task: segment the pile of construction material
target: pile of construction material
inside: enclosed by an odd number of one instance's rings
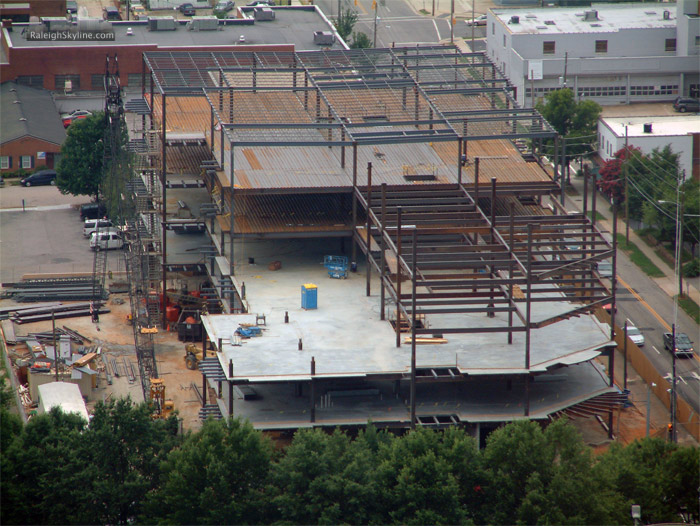
[[[75,317],[90,316],[92,312],[90,302],[81,302],[68,304],[58,303],[46,303],[29,307],[21,307],[13,306],[0,308],[0,318],[8,319],[17,324],[29,323],[54,319],[58,319]],[[101,314],[110,313],[109,309],[105,307],[100,307],[98,311]]]
[[[110,294],[101,285],[98,291],[93,290],[93,277],[66,277],[64,278],[36,279],[24,279],[20,282],[8,283],[2,283],[3,293],[2,298],[11,298],[18,302],[65,301],[106,300]]]

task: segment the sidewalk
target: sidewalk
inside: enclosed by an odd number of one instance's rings
[[[674,269],[670,267],[668,263],[660,258],[651,247],[650,247],[630,228],[629,235],[630,241],[664,273],[666,277],[656,278],[651,278],[671,299],[677,295],[678,284]],[[603,220],[597,221],[601,226],[601,230],[612,232],[612,215],[608,199],[598,192],[597,197],[597,212],[604,216]],[[695,303],[700,304],[699,278],[683,279],[683,292],[689,296]],[[574,177],[572,169],[571,185],[579,195],[583,195],[583,177]],[[567,195],[566,208],[581,210],[577,203]],[[626,226],[625,221],[618,217],[617,232],[624,234]],[[591,201],[589,199],[589,210]]]

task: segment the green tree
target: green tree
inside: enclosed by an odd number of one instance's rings
[[[566,141],[566,151],[568,159],[581,155],[594,154],[597,135],[597,122],[602,112],[602,106],[590,100],[576,100],[572,89],[565,88],[549,92],[545,97],[545,101],[536,103],[536,108]],[[554,155],[554,144],[552,140],[544,143],[545,150],[550,157]]]
[[[100,111],[84,119],[77,120],[68,128],[67,137],[61,148],[61,160],[57,168],[57,186],[62,194],[83,195],[93,196],[97,200],[103,175],[103,160],[104,148],[103,139],[106,125],[105,114]]]
[[[171,524],[253,524],[262,522],[265,504],[262,492],[268,477],[272,455],[272,445],[247,423],[235,418],[225,421],[207,420],[201,430],[188,436],[180,447],[172,451],[161,465],[162,485],[150,494],[143,518],[148,523],[157,522]]]
[[[368,35],[363,32],[352,32],[353,39],[353,43],[349,46],[354,49],[363,49],[372,47],[372,43]]]
[[[333,23],[340,37],[345,41],[353,32],[353,28],[357,21],[358,17],[356,12],[348,8],[344,11],[341,10],[337,19]]]
[[[598,481],[610,480],[626,502],[623,507],[629,510],[632,504],[641,505],[642,523],[646,524],[676,521],[679,514],[686,514],[698,521],[697,498],[700,480],[698,448],[690,446],[680,446],[655,438],[646,438],[634,442],[626,447],[616,443],[603,455],[595,469]]]

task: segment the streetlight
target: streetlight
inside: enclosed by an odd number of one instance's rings
[[[658,201],[659,204],[671,204],[676,206],[676,226],[675,239],[676,243],[675,252],[675,261],[676,271],[678,274],[678,299],[680,300],[683,292],[682,281],[682,265],[681,261],[682,255],[682,240],[683,230],[682,226],[683,218],[683,203],[680,197],[680,192],[678,192],[677,202],[661,200]]]

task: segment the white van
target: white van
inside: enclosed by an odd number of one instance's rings
[[[93,250],[98,250],[121,249],[124,245],[122,234],[119,230],[112,228],[104,231],[95,232],[91,235],[90,242],[90,248]]]
[[[85,219],[84,224],[83,233],[84,237],[89,238],[93,232],[95,232],[99,228],[100,231],[114,226],[110,219]]]

